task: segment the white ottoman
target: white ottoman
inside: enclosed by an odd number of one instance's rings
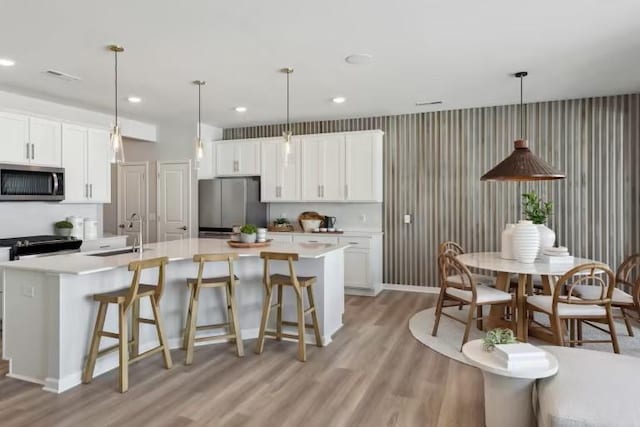
[[[640,386],[640,358],[633,357],[604,352],[565,347],[543,346],[545,350],[555,355],[559,365],[558,373],[553,377],[537,380],[537,395],[538,405],[537,418],[539,427],[623,427],[640,426],[640,406],[638,390]]]

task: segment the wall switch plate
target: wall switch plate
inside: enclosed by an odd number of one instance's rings
[[[411,222],[411,215],[409,214],[405,214],[404,217],[404,223],[406,224],[410,224]]]
[[[23,285],[22,288],[22,295],[28,297],[34,297],[35,295],[35,290],[33,286],[25,285]]]

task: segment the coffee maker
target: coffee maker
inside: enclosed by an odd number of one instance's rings
[[[336,221],[336,217],[332,216],[325,216],[324,219],[324,227],[328,229],[335,228]]]

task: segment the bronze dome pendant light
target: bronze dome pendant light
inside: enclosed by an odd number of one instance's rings
[[[520,106],[519,110],[520,120],[520,128],[519,130],[520,138],[514,141],[514,151],[505,159],[488,172],[481,177],[481,181],[536,181],[561,179],[566,178],[564,174],[534,154],[529,148],[528,142],[524,137],[523,90],[523,79],[529,74],[525,71],[515,73],[515,77],[520,79]]]

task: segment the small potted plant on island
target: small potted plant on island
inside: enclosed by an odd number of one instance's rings
[[[539,254],[541,254],[543,249],[554,246],[556,238],[556,233],[545,225],[550,217],[553,213],[553,203],[549,201],[545,202],[544,203],[538,194],[532,191],[527,193],[522,194],[523,201],[522,205],[523,209],[523,213],[527,220],[532,221],[538,229],[540,237],[540,245]]]
[[[256,238],[257,228],[256,226],[249,224],[245,224],[247,225],[242,226],[240,230],[240,241],[244,243],[254,243],[256,242]]]
[[[487,332],[483,340],[483,346],[484,350],[489,352],[494,350],[496,345],[505,344],[514,344],[518,342],[513,333],[510,329],[502,328],[496,328]]]
[[[56,232],[59,236],[68,237],[71,235],[71,232],[73,228],[73,224],[69,221],[63,220],[64,221],[59,221],[54,224],[56,231]]]

